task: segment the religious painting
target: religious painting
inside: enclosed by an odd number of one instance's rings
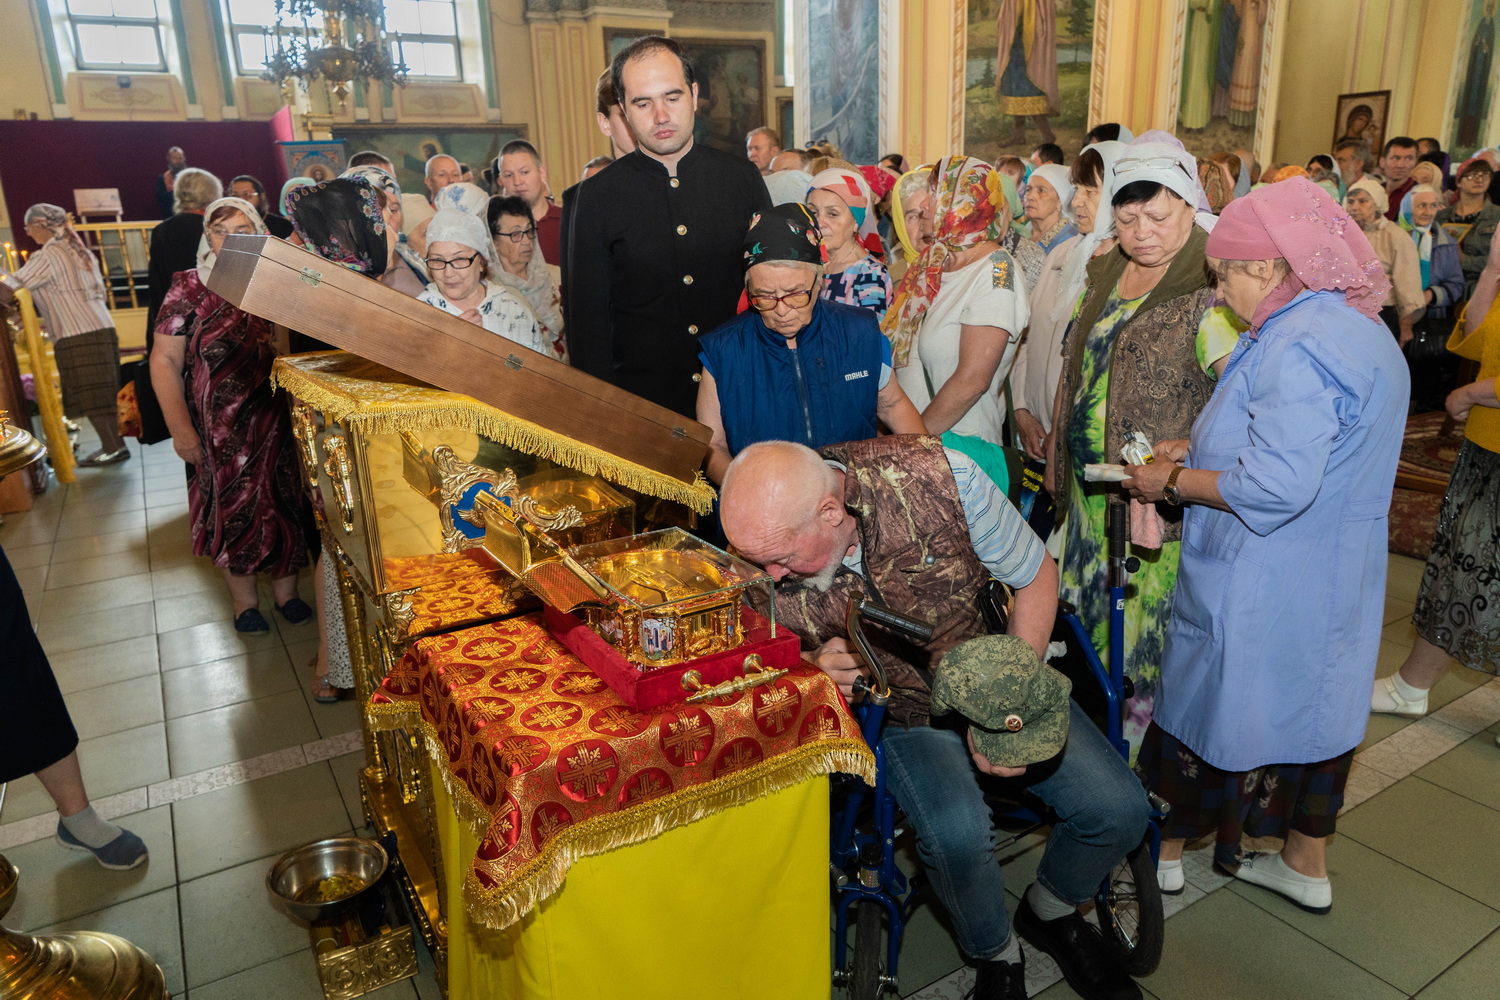
[[[695,141],[713,148],[745,155],[746,133],[755,128],[776,123],[769,117],[765,41],[761,38],[731,39],[699,39],[671,36],[681,47],[692,65],[699,90],[694,132]],[[611,60],[632,42],[646,35],[636,29],[604,28],[603,33],[606,54]]]
[[[777,97],[776,104],[775,126],[782,138],[784,148],[795,148],[797,144],[795,137],[795,112],[794,99],[789,97]]]
[[[872,0],[807,0],[805,36],[810,49],[819,53],[807,66],[798,90],[808,103],[809,142],[829,141],[843,153],[845,159],[858,164],[875,164],[883,153],[878,147],[880,128],[879,114],[880,14],[883,5]]]
[[[1497,16],[1497,0],[1464,0],[1465,20],[1459,35],[1459,46],[1454,58],[1448,98],[1447,133],[1444,144],[1453,154],[1455,164],[1478,149],[1495,144],[1500,132],[1496,126],[1494,92],[1500,81],[1500,60],[1496,60],[1496,51],[1500,44],[1500,20]]]
[[[1381,91],[1342,95],[1338,96],[1331,149],[1346,139],[1358,139],[1368,143],[1374,157],[1380,156],[1384,146],[1391,91]]]
[[[440,153],[449,155],[472,168],[476,176],[491,163],[505,144],[515,139],[527,139],[527,126],[498,124],[492,126],[463,128],[336,126],[336,136],[353,152],[373,150],[390,159],[395,168],[397,181],[404,193],[420,193],[424,190],[425,166],[429,158]]]
[[[305,177],[317,182],[334,179],[344,171],[347,160],[344,143],[340,141],[298,141],[300,142],[281,142],[287,177]]]
[[[1093,67],[1095,14],[1105,0],[967,0],[968,22],[964,66],[965,110],[963,151],[992,162],[1003,154],[1027,157],[1037,144],[1056,141],[1070,158],[1081,148],[1089,127],[1090,79]]]
[[[1270,74],[1272,29],[1278,13],[1274,0],[1186,0],[1182,18],[1181,76],[1179,80],[1175,132],[1189,150],[1200,157],[1235,150],[1260,151],[1265,138],[1265,99]]]

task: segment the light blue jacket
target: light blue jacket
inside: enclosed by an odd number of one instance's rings
[[[1154,717],[1159,725],[1217,768],[1238,772],[1273,763],[1318,763],[1357,746],[1364,734],[1380,638],[1387,563],[1387,519],[1409,397],[1406,362],[1386,326],[1351,309],[1337,292],[1303,293],[1268,319],[1257,335],[1243,334],[1212,397],[1193,425],[1189,467],[1222,471],[1218,487],[1233,514],[1194,504],[1186,510],[1180,565]]]

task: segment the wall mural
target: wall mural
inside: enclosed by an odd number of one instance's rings
[[[965,152],[991,161],[1004,154],[1026,156],[1041,142],[1056,141],[1070,157],[1081,147],[1087,133],[1096,0],[968,0],[968,26],[965,65]]]
[[[880,11],[883,5],[869,0],[808,0],[806,30],[809,51],[818,54],[807,68],[805,86],[797,88],[807,96],[810,127],[808,136],[784,136],[785,143],[802,145],[805,141],[830,141],[842,151],[846,159],[859,164],[875,163],[884,152],[877,148],[879,132]]]
[[[1460,42],[1450,84],[1445,147],[1454,152],[1455,162],[1475,149],[1494,144],[1500,129],[1495,128],[1493,95],[1500,82],[1500,60],[1496,60],[1496,50],[1500,43],[1500,20],[1497,16],[1497,0],[1465,0],[1465,23],[1459,34]]]
[[[476,174],[489,165],[504,144],[514,139],[527,139],[527,126],[496,123],[491,126],[471,128],[433,128],[429,126],[335,126],[335,138],[345,145],[351,154],[368,149],[375,150],[390,159],[395,167],[397,181],[404,193],[423,193],[426,161],[433,155],[445,153],[470,166]]]

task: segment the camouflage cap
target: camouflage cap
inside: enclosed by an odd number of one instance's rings
[[[1037,763],[1054,757],[1065,745],[1069,725],[1071,681],[1061,673],[1041,662],[1027,641],[1012,635],[987,635],[964,642],[948,652],[941,661],[934,680],[931,701],[934,716],[955,710],[970,721],[975,749],[996,766],[1016,767]]]

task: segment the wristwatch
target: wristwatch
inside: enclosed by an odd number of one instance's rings
[[[1170,473],[1163,488],[1163,499],[1172,506],[1182,506],[1182,497],[1175,483],[1185,467],[1178,464]]]

